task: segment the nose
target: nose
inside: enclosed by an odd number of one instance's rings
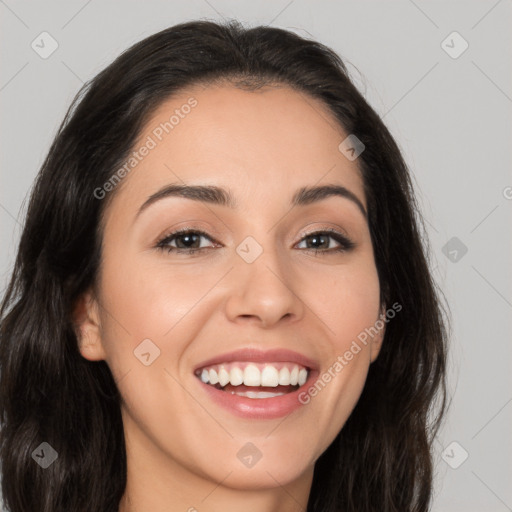
[[[295,322],[301,319],[304,314],[305,306],[296,289],[298,280],[293,276],[292,269],[287,265],[283,257],[279,257],[276,250],[272,251],[265,249],[261,255],[252,263],[248,263],[237,256],[238,260],[230,277],[229,296],[226,302],[226,314],[230,321],[238,323],[243,322],[251,322],[266,328],[274,326],[280,322]]]

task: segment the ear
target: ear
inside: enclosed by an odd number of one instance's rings
[[[373,363],[377,358],[381,350],[384,338],[386,326],[386,306],[384,303],[381,308],[379,316],[375,323],[375,327],[378,332],[373,336],[372,336],[370,348],[370,362]]]
[[[101,328],[99,310],[99,304],[96,299],[92,290],[87,290],[76,302],[73,311],[73,319],[78,342],[78,347],[81,354],[84,358],[93,361],[97,361],[106,359],[106,354],[103,347],[101,336]]]

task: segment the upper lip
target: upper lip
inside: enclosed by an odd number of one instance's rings
[[[263,350],[255,348],[243,348],[231,352],[218,355],[202,362],[195,366],[194,371],[198,370],[205,367],[217,364],[237,361],[242,362],[294,362],[310,369],[317,369],[317,363],[313,360],[304,355],[297,352],[282,348],[267,350]]]

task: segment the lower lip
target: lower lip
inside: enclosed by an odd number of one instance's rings
[[[208,393],[210,398],[217,404],[238,416],[251,419],[270,419],[279,418],[290,414],[305,405],[299,401],[299,395],[307,390],[316,379],[318,372],[311,370],[305,384],[294,391],[286,394],[275,397],[258,399],[254,399],[236,395],[220,390],[213,386],[204,383],[198,379],[199,384]]]

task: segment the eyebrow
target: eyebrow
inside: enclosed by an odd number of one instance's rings
[[[146,209],[151,205],[165,198],[172,197],[180,197],[212,204],[224,206],[234,209],[237,207],[237,203],[230,191],[220,187],[211,185],[193,185],[171,184],[164,187],[153,194],[141,205],[135,217],[137,217]],[[304,187],[297,190],[293,196],[291,202],[291,207],[308,205],[328,198],[334,196],[342,197],[349,200],[355,204],[367,220],[367,213],[362,203],[356,195],[348,189],[342,186],[334,184],[328,184],[320,186]]]

